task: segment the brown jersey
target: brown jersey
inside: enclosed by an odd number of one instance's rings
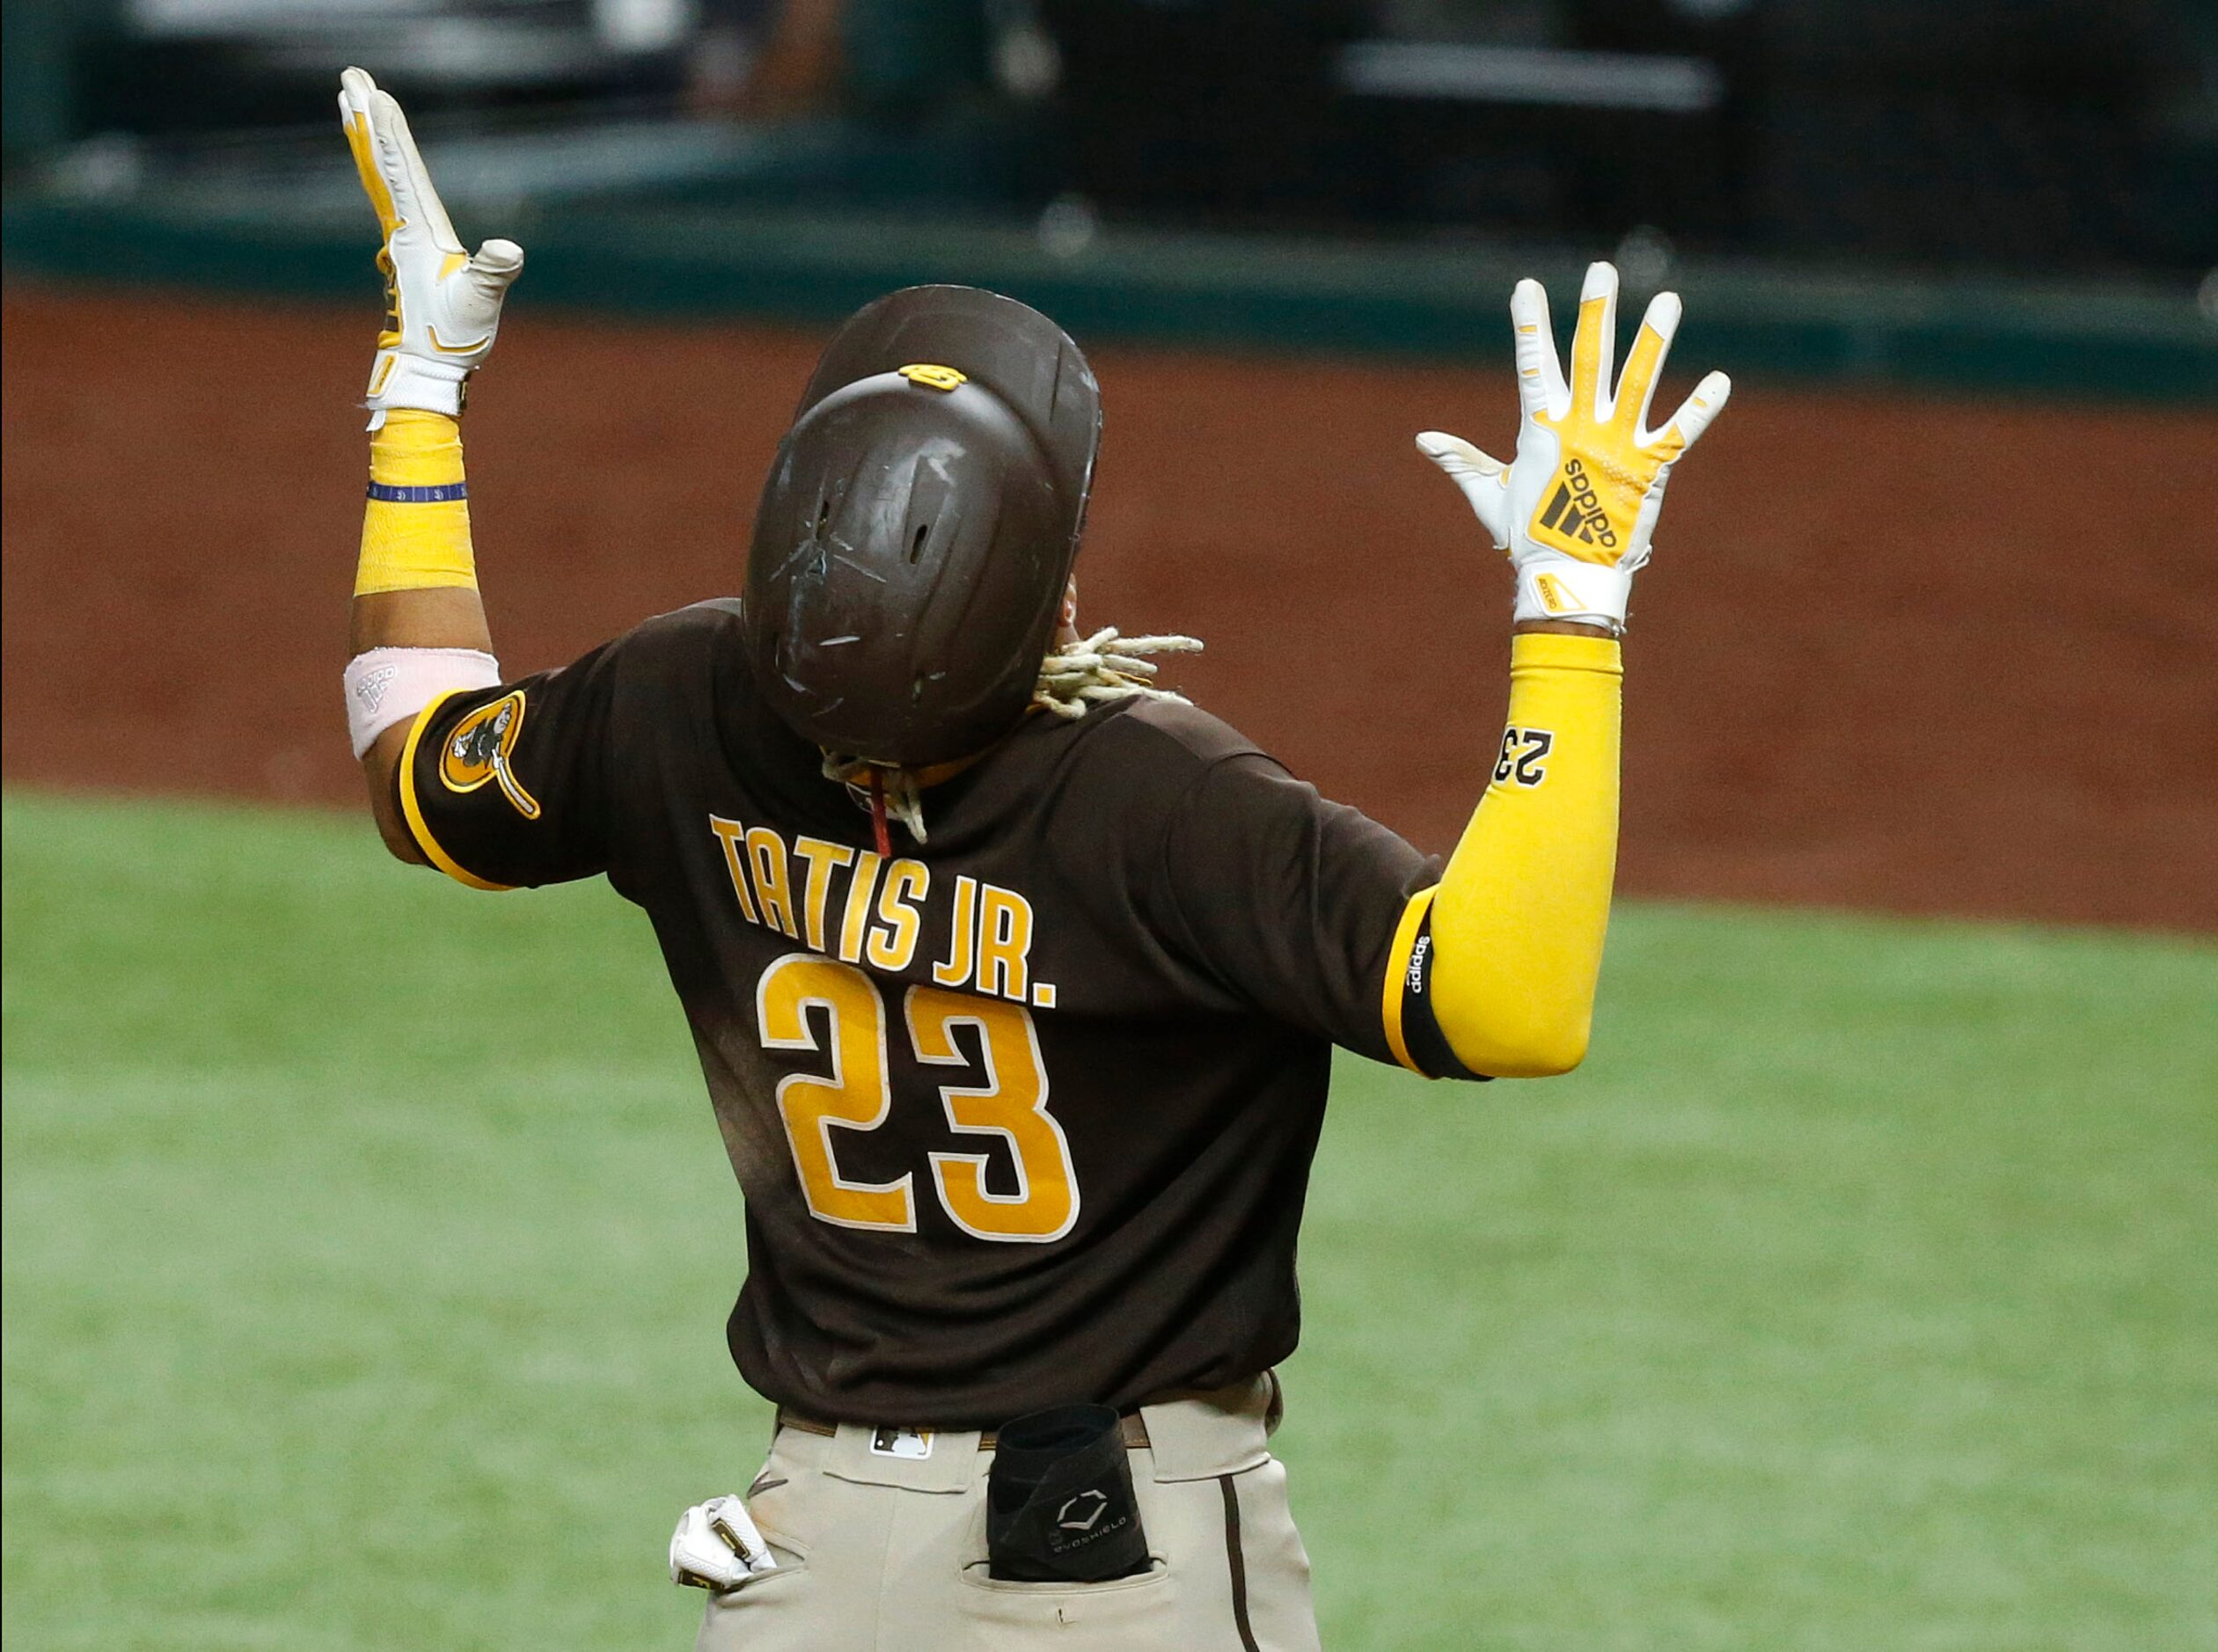
[[[818,1417],[978,1427],[1069,1400],[1126,1407],[1175,1389],[1223,1385],[1283,1359],[1297,1342],[1296,1237],[1336,1045],[1389,1060],[1388,1013],[1416,1066],[1465,1077],[1425,1013],[1421,969],[1386,979],[1403,909],[1438,868],[1387,829],[1320,796],[1211,715],[1180,702],[1131,698],[1071,720],[1037,713],[974,765],[923,793],[926,844],[895,825],[892,856],[875,852],[870,818],[758,698],[743,654],[736,603],[716,602],[655,618],[564,669],[443,699],[418,724],[399,776],[404,816],[434,862],[479,887],[535,885],[601,874],[650,917],[684,1010],[745,1203],[749,1270],[728,1327],[734,1360],[760,1393]]]

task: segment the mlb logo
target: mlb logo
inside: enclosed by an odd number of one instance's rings
[[[932,1456],[933,1436],[932,1430],[901,1428],[880,1427],[874,1431],[869,1448],[871,1454],[910,1460],[922,1460]]]

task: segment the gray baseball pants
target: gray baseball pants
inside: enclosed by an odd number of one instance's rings
[[[1318,1647],[1307,1556],[1289,1510],[1285,1472],[1265,1444],[1278,1412],[1277,1379],[1268,1373],[1246,1385],[1141,1407],[1130,1460],[1151,1560],[1146,1573],[1094,1584],[1015,1583],[988,1576],[985,1486],[992,1455],[974,1431],[897,1438],[867,1426],[844,1423],[832,1431],[784,1417],[746,1503],[779,1568],[710,1600],[696,1652],[1017,1652],[1022,1648],[1162,1648],[1180,1652],[1314,1652]]]

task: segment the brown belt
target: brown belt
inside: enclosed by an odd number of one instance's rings
[[[781,1406],[776,1412],[776,1427],[826,1437],[836,1436],[838,1425],[800,1415]],[[1138,1409],[1122,1414],[1120,1422],[1124,1442],[1128,1449],[1149,1449],[1151,1443],[1143,1418]],[[995,1430],[985,1430],[978,1436],[978,1450],[990,1451],[996,1448],[998,1436]],[[919,1433],[954,1432],[957,1430],[910,1429]]]

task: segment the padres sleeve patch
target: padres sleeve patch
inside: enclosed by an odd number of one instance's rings
[[[490,782],[496,784],[508,800],[525,819],[538,820],[541,806],[516,777],[510,760],[526,714],[525,691],[517,689],[468,713],[455,727],[445,742],[438,770],[443,785],[456,794],[473,793]]]

